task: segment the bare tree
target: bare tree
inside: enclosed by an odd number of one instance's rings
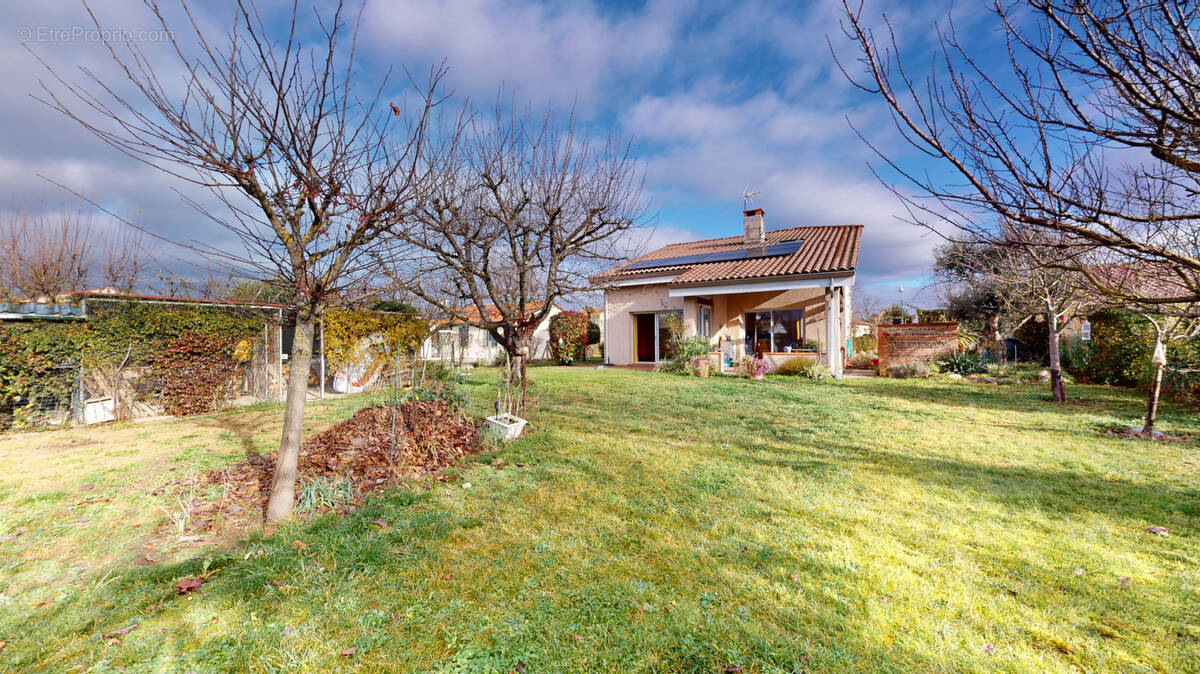
[[[532,333],[560,299],[591,288],[588,275],[624,257],[619,239],[643,218],[640,177],[629,144],[611,139],[595,144],[577,130],[573,116],[563,124],[550,112],[536,120],[512,112],[510,107],[498,103],[490,117],[461,117],[448,124],[436,163],[443,168],[421,192],[422,198],[415,220],[420,226],[397,231],[397,247],[390,258],[397,278],[405,279],[412,294],[455,323],[475,325],[489,332],[506,351],[512,370],[510,382],[515,390],[511,413],[523,414],[527,386],[526,367]]]
[[[105,43],[123,81],[107,81],[91,69],[81,69],[78,81],[50,69],[51,81],[44,84],[40,99],[135,160],[211,191],[226,207],[217,213],[189,200],[213,222],[234,234],[245,247],[242,254],[200,245],[192,246],[213,262],[248,278],[280,278],[290,285],[295,334],[278,462],[265,517],[270,524],[289,516],[293,507],[299,447],[315,325],[327,306],[358,279],[373,272],[373,253],[380,251],[380,235],[408,217],[417,186],[427,179],[424,143],[430,112],[440,101],[436,92],[445,69],[436,67],[420,82],[412,81],[416,105],[387,100],[388,78],[384,76],[376,88],[364,91],[354,85],[357,26],[362,12],[348,20],[342,2],[308,11],[293,3],[290,20],[267,22],[251,0],[239,0],[227,34],[206,34],[185,0],[180,3],[181,20],[172,22],[158,2],[148,0],[146,5],[160,23],[173,64],[144,54],[136,43]],[[160,76],[169,66],[182,68],[182,82]],[[108,36],[96,15],[84,4],[99,34]]]
[[[1082,271],[1086,254],[1099,248],[1117,252],[1125,262],[1151,262],[1169,266],[1180,281],[1180,293],[1172,297],[1129,297],[1142,303],[1177,304],[1200,300],[1200,205],[1196,198],[1200,177],[1200,50],[1195,31],[1200,5],[1169,0],[1077,2],[1073,0],[995,1],[992,12],[1008,47],[1006,68],[977,59],[958,37],[952,23],[938,32],[940,50],[931,74],[917,78],[904,67],[894,33],[884,16],[885,38],[879,41],[858,8],[843,0],[845,33],[857,48],[862,69],[852,73],[840,63],[849,80],[885,102],[902,137],[921,153],[950,171],[951,176],[904,164],[871,144],[886,165],[901,177],[892,189],[907,203],[909,220],[940,231],[948,224],[970,239],[996,241],[1000,223],[1049,234],[1059,243],[1062,262]]]
[[[97,284],[128,293],[135,287],[144,271],[146,258],[140,234],[135,230],[122,227],[114,230],[97,226],[93,214],[82,208],[54,213],[32,214],[28,211],[8,214],[0,223],[0,293],[10,299],[41,300],[53,301],[62,296]]]
[[[1044,234],[1019,227],[1002,227],[1000,243],[978,244],[955,242],[940,250],[936,266],[942,278],[954,282],[966,281],[968,292],[985,299],[988,330],[996,330],[996,348],[1003,352],[1004,347],[999,338],[999,318],[1002,314],[1014,322],[1012,331],[1032,319],[1046,322],[1051,395],[1053,402],[1065,402],[1066,398],[1062,376],[1059,337],[1069,324],[1069,319],[1082,313],[1089,297],[1076,273],[1059,265],[1058,246]]]

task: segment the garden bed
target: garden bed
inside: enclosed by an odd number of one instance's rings
[[[431,474],[478,450],[480,434],[474,424],[465,422],[443,401],[408,401],[393,408],[381,405],[359,409],[350,418],[303,442],[299,458],[298,507],[309,511],[331,507],[347,509],[363,495],[387,485]],[[257,515],[265,510],[277,457],[272,454],[259,456],[201,475],[195,493],[209,495],[192,499],[189,528],[201,531],[212,529],[220,520],[244,515]],[[313,503],[313,495],[305,493],[305,487],[322,486],[325,493]],[[327,496],[331,490],[343,496],[333,504]]]

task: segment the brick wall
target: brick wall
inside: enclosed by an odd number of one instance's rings
[[[886,370],[889,366],[904,362],[919,361],[927,361],[943,353],[957,349],[958,322],[947,323],[891,324],[877,326],[879,367]]]

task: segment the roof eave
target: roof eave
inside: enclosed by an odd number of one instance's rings
[[[842,270],[803,273],[799,274],[775,275],[741,277],[713,280],[703,280],[679,283],[675,282],[668,283],[669,287],[677,288],[703,286],[711,286],[730,285],[763,281],[776,281],[799,280],[826,278],[844,278],[854,276],[857,271],[853,268]]]

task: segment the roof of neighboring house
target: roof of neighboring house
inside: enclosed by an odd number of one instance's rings
[[[796,227],[766,232],[765,246],[802,239],[800,247],[792,253],[723,261],[647,266],[647,262],[660,259],[744,250],[752,251],[762,246],[746,245],[742,236],[728,237],[669,245],[592,277],[595,282],[608,282],[677,273],[670,285],[686,285],[763,279],[789,276],[851,273],[856,269],[863,225],[836,225]]]
[[[458,311],[459,316],[454,318],[435,321],[435,325],[439,326],[451,324],[479,322],[481,314],[476,306],[472,305]],[[486,306],[486,322],[498,322],[502,317],[500,309],[491,303]],[[528,302],[526,306],[526,313],[530,314],[539,310],[544,306],[545,302]],[[552,305],[552,310],[558,306]]]
[[[1180,276],[1180,272],[1170,265],[1163,263],[1144,261],[1099,264],[1088,267],[1086,271],[1109,290],[1119,295],[1127,295],[1133,298],[1139,297],[1149,300],[1159,300],[1175,298],[1188,298],[1195,295],[1194,288],[1200,286],[1200,278]]]

